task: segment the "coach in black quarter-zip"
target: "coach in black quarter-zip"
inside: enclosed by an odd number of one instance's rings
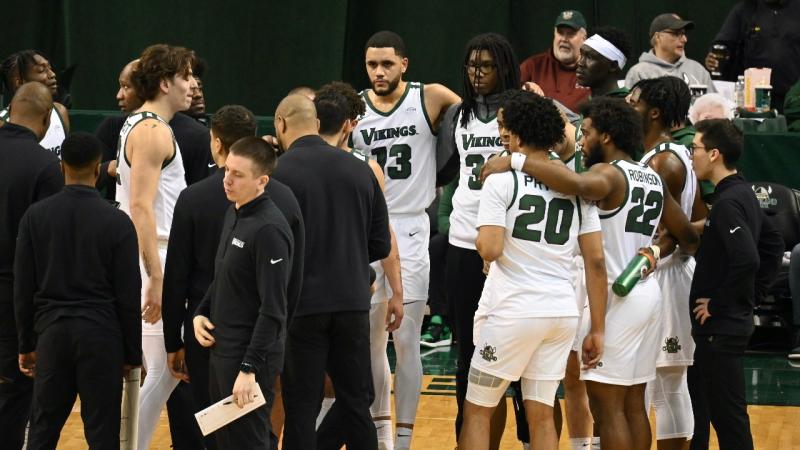
[[[699,121],[695,126],[697,131],[691,148],[694,171],[700,180],[708,180],[716,184],[715,201],[706,222],[700,245],[696,255],[696,266],[689,297],[692,319],[692,333],[696,346],[693,365],[688,370],[688,380],[695,421],[694,435],[691,445],[692,450],[708,450],[709,422],[713,422],[721,449],[753,450],[753,445],[746,405],[743,357],[753,329],[753,311],[755,299],[764,295],[774,279],[784,251],[784,243],[778,231],[766,218],[749,184],[737,173],[736,164],[742,152],[742,133],[727,119]]]
[[[272,387],[277,371],[267,360],[269,352],[285,333],[287,313],[287,289],[291,272],[294,243],[290,227],[283,215],[264,190],[277,160],[274,148],[259,138],[249,137],[237,141],[231,148],[226,163],[224,185],[226,195],[234,204],[227,210],[216,258],[214,280],[198,308],[194,320],[195,335],[200,344],[211,349],[209,374],[211,401],[216,402],[232,394],[234,402],[241,408],[255,400],[255,383],[259,385],[268,403],[216,431],[217,443],[222,449],[269,449],[269,413],[273,397]]]

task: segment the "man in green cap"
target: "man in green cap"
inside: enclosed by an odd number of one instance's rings
[[[586,30],[587,26],[584,17],[578,10],[564,10],[556,17],[552,47],[544,52],[536,54],[524,60],[520,66],[521,82],[527,85],[528,90],[537,90],[527,83],[537,84],[545,96],[555,99],[571,110],[576,112],[578,104],[588,98],[590,90],[576,84],[576,70],[578,61],[580,57],[580,49],[587,36]]]

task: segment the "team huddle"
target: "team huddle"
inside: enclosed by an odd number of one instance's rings
[[[141,355],[129,348],[117,356],[120,370],[141,365],[147,370],[139,399],[137,448],[148,449],[162,409],[180,381],[191,381],[195,411],[230,396],[240,408],[256,400],[256,383],[266,397],[266,404],[201,441],[207,449],[276,448],[283,430],[283,449],[410,449],[423,381],[420,344],[431,276],[429,208],[440,186],[454,185],[449,225],[445,285],[458,347],[456,436],[459,450],[497,448],[505,423],[507,391],[512,390],[519,438],[529,449],[558,449],[562,413],[556,392],[563,381],[570,448],[649,449],[653,433],[664,448],[684,448],[697,430],[686,370],[694,361],[696,331],[712,316],[708,298],[691,299],[696,253],[710,211],[700,192],[700,180],[711,180],[720,160],[734,165],[738,154],[709,150],[725,144],[741,147],[741,133],[727,120],[698,121],[692,141],[677,142],[674,135],[685,128],[691,95],[685,81],[671,76],[640,80],[630,90],[614,86],[630,50],[620,30],[601,27],[583,43],[577,77],[593,94],[573,111],[542,94],[534,83],[521,83],[519,63],[508,40],[492,32],[469,40],[463,59],[461,96],[444,86],[404,80],[409,61],[403,40],[394,32],[378,31],[365,44],[365,66],[372,86],[359,94],[347,83],[333,82],[316,91],[289,94],[275,111],[275,136],[256,137],[255,118],[244,106],[226,105],[210,118],[210,147],[216,173],[187,187],[186,163],[171,120],[192,101],[194,55],[189,49],[152,45],[120,74],[121,89],[139,88],[118,125],[116,157],[95,174],[102,150],[67,134],[59,107],[41,110],[50,119],[46,135],[37,134],[41,147],[58,148],[67,180],[112,177],[119,209],[132,219],[138,246],[137,297],[142,317],[119,316],[120,323],[140,322]],[[66,418],[63,411],[43,411],[36,396],[54,381],[44,376],[46,353],[31,346],[34,296],[41,282],[14,273],[24,287],[15,298],[20,339],[20,370],[36,380],[28,448],[53,448]],[[49,98],[49,93],[23,83],[4,118],[7,127],[21,122],[27,103]],[[358,235],[336,265],[339,244],[319,237],[326,226]],[[637,257],[647,262],[623,295],[611,287]],[[83,387],[75,387],[85,405],[119,422],[119,408],[84,399]],[[19,245],[18,269],[36,272],[32,246]],[[114,445],[119,429],[87,436],[93,448]],[[346,290],[353,307],[331,306],[322,299]],[[386,350],[390,333],[397,358],[393,383]],[[370,301],[365,300],[367,262],[375,274]],[[359,287],[333,278],[337,271],[354,272]],[[357,317],[331,315],[327,323],[309,321],[317,315],[354,311]],[[27,237],[36,215],[21,227]],[[655,407],[655,434],[647,415]],[[316,158],[320,171],[301,161]],[[97,418],[86,429],[108,425]],[[107,395],[120,398],[117,384]]]

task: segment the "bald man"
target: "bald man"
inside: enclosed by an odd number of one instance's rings
[[[18,227],[21,218],[31,204],[60,191],[63,181],[58,158],[39,144],[48,129],[53,103],[49,88],[38,82],[28,82],[18,88],[11,102],[11,115],[0,129],[0,434],[3,438],[3,448],[18,449],[22,447],[25,427],[29,415],[32,392],[32,380],[21,373],[18,364],[19,346],[16,333],[13,305],[13,265]]]
[[[319,123],[313,102],[301,95],[290,95],[280,103],[275,113],[274,123],[279,144],[285,152],[272,177],[289,186],[296,196],[304,218],[306,243],[304,259],[304,285],[288,330],[285,367],[282,379],[286,418],[282,448],[288,450],[333,449],[346,444],[348,449],[377,449],[377,439],[369,408],[374,397],[370,365],[369,332],[370,290],[369,263],[385,258],[389,253],[391,244],[386,203],[377,180],[367,165],[325,142],[318,134]],[[336,393],[336,401],[315,435],[315,421],[323,393],[323,374],[328,371]]]

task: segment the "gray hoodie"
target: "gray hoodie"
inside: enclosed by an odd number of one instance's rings
[[[673,64],[659,58],[651,51],[640,54],[639,62],[629,69],[625,79],[625,87],[632,88],[640,79],[649,79],[667,75],[677,77],[683,79],[687,84],[691,85],[695,84],[706,85],[709,93],[716,92],[714,84],[708,71],[698,62],[683,56]]]

